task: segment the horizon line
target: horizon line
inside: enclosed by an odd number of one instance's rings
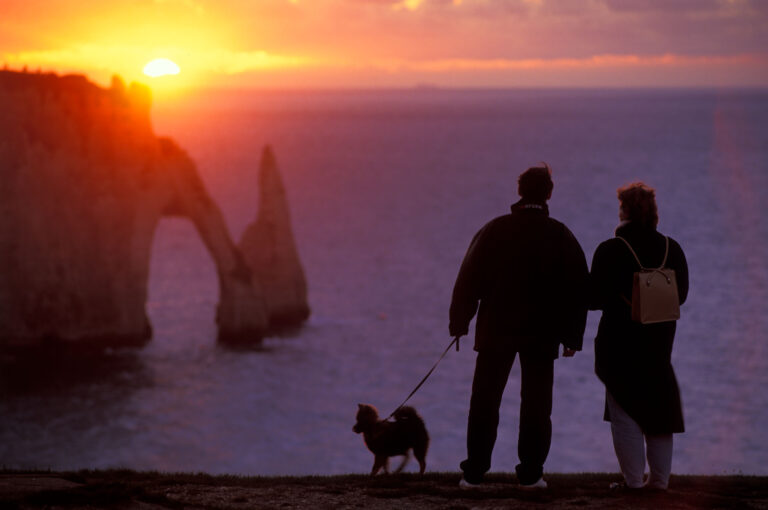
[[[692,84],[644,84],[636,85],[614,84],[540,84],[499,85],[495,84],[465,85],[454,85],[424,82],[426,83],[417,83],[381,86],[352,84],[310,86],[294,85],[279,86],[273,85],[220,85],[180,86],[174,90],[193,94],[206,91],[239,92],[342,92],[428,91],[478,92],[527,91],[644,91],[714,91],[723,90],[768,91],[768,82],[757,84],[725,84],[721,85],[700,83]],[[72,71],[45,70],[39,67],[33,70],[26,66],[16,69],[3,62],[0,72],[24,73],[32,75],[81,76],[91,83],[103,88],[109,88],[111,83],[103,83],[86,72]],[[127,84],[136,83],[148,87],[154,94],[160,91],[148,80],[132,80],[126,81],[120,73],[113,73],[111,77],[117,77]]]

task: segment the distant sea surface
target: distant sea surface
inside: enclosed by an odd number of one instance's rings
[[[579,239],[589,261],[597,244],[612,236],[618,221],[617,186],[639,179],[657,188],[661,231],[682,243],[690,266],[691,291],[679,322],[673,357],[684,405],[686,433],[675,436],[674,473],[768,475],[768,223],[763,218],[768,200],[768,92],[751,90],[639,90],[457,91],[418,89],[406,91],[354,92],[256,92],[213,96],[193,107],[154,105],[154,131],[175,138],[192,156],[207,187],[223,211],[235,240],[256,215],[257,171],[262,145],[272,144],[287,187],[295,237],[308,279],[312,316],[304,328],[292,337],[267,339],[259,351],[235,352],[216,346],[214,317],[219,289],[213,263],[189,221],[165,218],[158,227],[152,257],[148,310],[155,338],[142,351],[112,351],[99,361],[61,359],[21,384],[6,384],[0,402],[0,467],[65,469],[121,467],[145,470],[198,471],[252,475],[366,473],[373,459],[352,427],[358,402],[374,403],[385,417],[404,399],[449,343],[447,313],[455,276],[472,235],[489,219],[507,213],[516,196],[516,176],[542,159],[552,166],[555,186],[550,206],[552,216],[566,223]],[[604,389],[593,373],[595,333],[599,315],[591,312],[582,353],[556,362],[552,448],[544,470],[563,472],[618,471],[608,424],[602,421]],[[470,334],[459,352],[451,351],[411,402],[423,416],[433,440],[426,461],[429,470],[456,471],[465,454],[466,420],[475,355]],[[512,471],[515,465],[519,399],[519,367],[515,365],[504,399],[492,470]]]

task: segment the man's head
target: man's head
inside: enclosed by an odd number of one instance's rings
[[[548,164],[542,162],[542,166],[531,167],[520,175],[518,179],[518,192],[522,199],[536,203],[544,204],[551,196],[553,185],[550,168]]]
[[[649,228],[656,228],[658,221],[658,215],[654,189],[641,182],[635,182],[622,187],[617,190],[618,198],[620,202],[620,219],[623,221],[631,221]]]

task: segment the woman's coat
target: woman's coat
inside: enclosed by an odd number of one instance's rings
[[[671,362],[671,356],[676,326],[675,321],[645,325],[631,320],[631,305],[633,274],[640,269],[633,255],[621,239],[613,238],[600,244],[594,254],[590,276],[591,298],[590,308],[603,311],[595,341],[596,374],[619,404],[640,426],[644,433],[648,435],[684,432],[684,425],[679,389]],[[665,236],[653,229],[629,223],[619,227],[615,233],[628,241],[645,267],[653,268],[661,266],[665,250]],[[685,255],[677,242],[670,238],[668,258],[665,267],[675,270],[681,304],[686,300],[688,289],[688,269]],[[606,407],[605,419],[611,421]]]

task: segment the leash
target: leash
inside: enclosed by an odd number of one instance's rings
[[[388,416],[386,420],[388,420],[394,416],[408,401],[420,388],[425,382],[433,372],[454,344],[456,345],[456,351],[459,351],[459,342],[460,336],[456,336],[451,342],[439,358],[428,372],[413,390],[399,406]]]

